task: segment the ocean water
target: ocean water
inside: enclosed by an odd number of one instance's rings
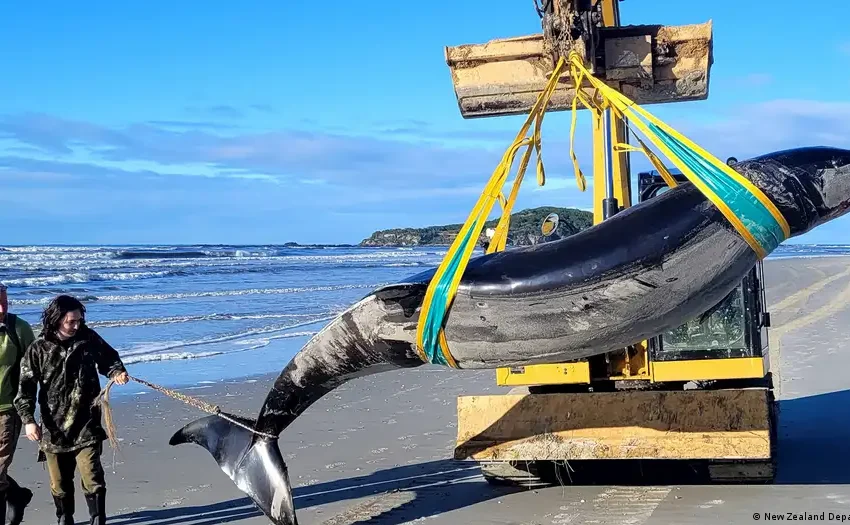
[[[250,246],[27,246],[23,247],[0,247],[0,280],[9,286],[10,309],[37,326],[42,309],[56,294],[67,293],[81,298],[87,306],[87,322],[118,350],[133,375],[165,386],[201,387],[222,381],[234,381],[253,375],[279,371],[313,334],[340,312],[381,284],[394,282],[439,264],[446,251],[444,247],[395,248]],[[850,245],[782,245],[770,258],[850,255]],[[114,390],[115,395],[148,392],[136,383]]]
[[[9,286],[10,309],[36,326],[44,307],[56,294],[69,293],[85,301],[87,323],[117,349],[133,375],[166,386],[204,385],[280,370],[313,334],[339,313],[381,284],[393,282],[438,264],[447,250],[441,247],[423,249],[309,248],[274,246],[108,246],[79,247],[44,246],[0,247],[0,280]],[[134,382],[130,386],[113,390],[115,395],[147,390]]]

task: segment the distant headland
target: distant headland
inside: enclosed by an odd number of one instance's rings
[[[593,213],[573,208],[549,207],[539,207],[512,213],[506,246],[523,246],[536,244],[544,238],[540,228],[544,220],[549,214],[556,213],[559,219],[557,228],[549,237],[559,238],[572,235],[591,226],[593,221]],[[369,237],[360,242],[359,246],[370,247],[446,246],[451,244],[461,229],[462,224],[441,225],[418,228],[398,228],[376,231]],[[497,218],[486,222],[477,243],[485,247],[488,243],[487,230],[495,228],[498,223]]]

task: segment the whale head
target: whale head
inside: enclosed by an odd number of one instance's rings
[[[792,237],[803,234],[820,225],[835,219],[850,211],[850,150],[832,147],[806,147],[784,150],[756,157],[734,164],[734,169],[760,187],[777,206],[789,224]]]

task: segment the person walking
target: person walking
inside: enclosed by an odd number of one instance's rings
[[[101,409],[93,403],[102,391],[98,373],[122,385],[127,383],[129,377],[117,351],[85,323],[85,306],[78,300],[66,294],[53,299],[42,313],[42,331],[26,351],[21,362],[19,389],[14,404],[24,424],[27,438],[38,443],[41,451],[45,454],[57,519],[60,525],[72,525],[75,510],[74,489],[75,470],[79,469],[84,494],[92,525],[104,525],[106,521],[105,503],[106,485],[101,458],[103,441],[108,438],[101,422]],[[36,401],[40,407],[41,426],[35,423]]]
[[[13,403],[18,387],[20,363],[26,349],[34,341],[34,333],[28,322],[9,311],[7,287],[0,282],[0,525],[9,519],[9,525],[19,525],[23,520],[24,510],[31,500],[33,495],[32,491],[22,487],[8,474],[16,450],[18,439],[21,433],[22,423],[14,407]]]

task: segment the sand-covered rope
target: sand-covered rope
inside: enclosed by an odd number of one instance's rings
[[[216,415],[254,434],[271,439],[276,439],[277,436],[258,431],[235,419],[222,411],[220,407],[153,383],[128,375],[129,379],[141,384],[209,414]],[[100,406],[103,410],[107,435],[114,452],[118,450],[118,445],[112,412],[109,402],[110,391],[115,382],[114,380],[109,380],[94,402],[95,406]]]

